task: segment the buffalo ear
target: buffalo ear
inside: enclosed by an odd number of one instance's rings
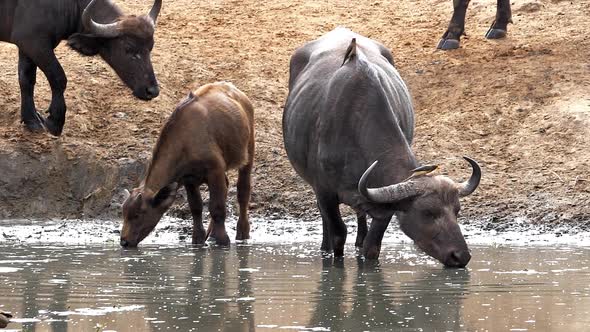
[[[174,182],[159,190],[152,200],[151,203],[153,207],[167,209],[171,206],[175,199],[178,188],[178,183]]]
[[[93,56],[99,53],[100,48],[102,43],[105,39],[96,36],[85,34],[75,33],[69,37],[67,41],[67,45],[79,53],[86,56]]]

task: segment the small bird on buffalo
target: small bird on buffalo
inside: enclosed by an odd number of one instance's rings
[[[2,312],[0,310],[0,328],[6,328],[9,322],[9,319],[13,317],[10,313]]]

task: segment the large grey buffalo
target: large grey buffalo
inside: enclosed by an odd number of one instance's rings
[[[414,113],[410,95],[406,86],[394,67],[391,52],[381,44],[343,28],[337,29],[297,49],[291,59],[288,97],[283,116],[284,143],[289,158],[297,173],[313,187],[322,218],[323,232],[322,250],[333,250],[336,256],[342,256],[348,232],[339,212],[339,203],[349,205],[357,212],[359,227],[356,244],[361,247],[365,258],[378,258],[384,233],[393,215],[397,216],[402,231],[428,254],[450,267],[464,267],[471,257],[457,221],[460,206],[459,198],[471,194],[478,186],[481,175],[480,167],[473,159],[466,158],[474,170],[468,182],[457,183],[442,175],[432,176],[433,166],[420,166],[411,149],[414,124]],[[367,232],[366,213],[372,217],[371,227]]]
[[[464,34],[465,20],[466,13],[470,0],[453,0],[454,11],[447,30],[443,35],[437,46],[438,49],[446,50],[459,48],[460,43],[460,37]],[[500,39],[505,37],[507,33],[507,25],[512,22],[511,13],[510,0],[497,0],[496,16],[491,26],[486,33],[485,37],[489,39]]]
[[[43,130],[44,125],[50,133],[57,136],[61,134],[65,120],[66,106],[64,97],[67,81],[65,73],[54,53],[54,49],[61,40],[67,40],[69,46],[80,53],[87,56],[100,55],[115,71],[138,99],[149,100],[155,98],[159,93],[159,87],[152,68],[150,54],[154,44],[154,32],[156,20],[161,8],[162,0],[156,0],[148,15],[136,16],[125,16],[118,6],[107,0],[1,0],[0,5],[0,40],[18,45],[19,53],[18,73],[21,92],[21,119],[27,129],[35,132]],[[41,69],[47,78],[51,87],[52,95],[48,118],[44,119],[36,110],[34,100],[34,90],[37,68]]]

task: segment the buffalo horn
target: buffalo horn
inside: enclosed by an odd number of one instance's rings
[[[118,29],[119,22],[116,22],[107,24],[103,24],[95,22],[92,18],[92,9],[98,0],[92,0],[87,6],[84,10],[82,17],[82,21],[85,28],[87,29],[93,34],[99,37],[108,38],[112,38],[117,37],[120,33]]]
[[[368,177],[379,161],[375,161],[364,173],[359,181],[358,189],[362,196],[363,196],[370,201],[376,203],[393,203],[420,194],[420,191],[413,181],[406,181],[396,184],[379,188],[367,188]]]
[[[460,184],[459,185],[459,195],[462,197],[467,196],[474,192],[478,186],[480,182],[481,176],[481,169],[476,161],[466,156],[462,157],[468,162],[469,162],[472,167],[472,174],[469,180]]]
[[[124,202],[129,198],[131,194],[130,194],[129,190],[125,189],[123,191],[123,202]]]
[[[157,18],[161,9],[162,4],[162,0],[155,0],[154,3],[154,4],[149,13],[149,16],[154,24],[155,25]]]

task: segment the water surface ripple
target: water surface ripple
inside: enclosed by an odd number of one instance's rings
[[[360,259],[351,246],[343,259],[324,258],[317,249],[318,244],[305,242],[284,245],[258,243],[233,245],[230,249],[206,247],[146,245],[137,250],[122,250],[114,245],[94,245],[0,244],[0,310],[10,311],[17,317],[8,329],[46,331],[146,331],[155,330],[206,331],[252,331],[257,330],[306,331],[372,331],[401,330],[405,331],[544,330],[582,331],[590,326],[590,249],[581,247],[472,246],[473,259],[467,269],[446,269],[407,243],[386,243],[379,263]]]

